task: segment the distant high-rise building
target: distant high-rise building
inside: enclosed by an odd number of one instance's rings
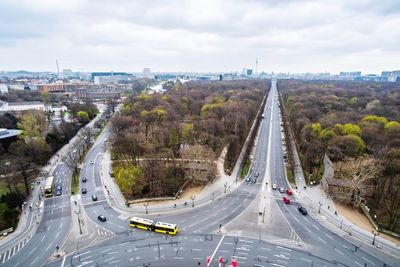
[[[252,69],[247,69],[246,72],[247,77],[248,76],[252,76],[253,74],[253,73]]]
[[[359,71],[355,71],[353,72],[340,72],[339,76],[343,79],[353,79],[357,78],[361,76],[361,72]]]

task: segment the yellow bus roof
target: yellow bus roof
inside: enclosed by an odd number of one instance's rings
[[[158,222],[154,225],[156,226],[165,227],[171,228],[175,228],[176,226],[176,224],[171,224],[162,222]]]
[[[129,220],[137,222],[142,223],[152,224],[153,222],[152,220],[140,218],[138,217],[133,217]]]

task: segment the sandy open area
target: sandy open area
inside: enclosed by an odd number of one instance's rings
[[[368,231],[372,232],[372,230],[374,230],[373,226],[368,219],[364,214],[361,209],[345,205],[335,203],[335,205],[339,213],[345,217],[354,224]],[[383,233],[382,234],[381,232],[379,236],[400,245],[400,239],[391,236]]]

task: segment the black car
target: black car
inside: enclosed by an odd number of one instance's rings
[[[303,207],[299,206],[301,207],[298,207],[299,212],[304,215],[307,215],[307,210]]]
[[[86,188],[82,188],[81,191],[82,194],[86,194],[87,193],[87,189]]]
[[[98,220],[99,220],[103,222],[107,221],[106,220],[106,217],[102,215],[100,215],[98,216]]]
[[[97,196],[96,195],[92,195],[92,199],[93,201],[97,201]]]
[[[82,180],[82,182],[87,182],[87,178],[85,177],[83,177]]]

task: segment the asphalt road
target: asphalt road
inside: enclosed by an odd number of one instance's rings
[[[216,198],[205,204],[193,207],[190,205],[176,209],[166,206],[164,212],[159,214],[153,210],[148,216],[143,215],[139,216],[178,224],[180,231],[177,236],[167,236],[156,233],[129,228],[129,215],[117,213],[106,199],[107,191],[102,182],[102,168],[100,164],[109,132],[103,132],[85,158],[80,175],[88,179],[80,184],[81,188],[86,188],[87,193],[79,196],[88,220],[114,233],[115,237],[78,250],[55,262],[48,261],[58,244],[62,243],[68,231],[71,220],[71,201],[68,193],[68,180],[71,174],[63,163],[56,168],[58,182],[63,183],[63,196],[46,200],[43,218],[36,232],[22,248],[3,264],[7,266],[40,266],[46,263],[50,266],[142,266],[197,266],[198,262],[204,266],[207,256],[212,256],[212,266],[217,266],[217,257],[222,256],[230,262],[231,258],[237,259],[240,266],[384,266],[383,260],[354,245],[342,237],[332,233],[309,216],[303,216],[297,210],[296,199],[292,199],[292,204],[288,205],[282,202],[282,194],[270,188],[273,183],[288,189],[284,170],[283,151],[277,98],[276,82],[273,82],[268,98],[253,157],[253,162],[249,176],[253,182],[243,182],[233,191],[227,190],[226,194]],[[294,235],[303,246],[295,247],[287,243]],[[278,243],[265,242],[272,237],[282,237],[283,242]],[[97,218],[99,214],[107,217],[107,222],[100,222]],[[231,223],[235,222],[235,231],[228,231]],[[257,233],[257,236],[246,237],[249,232]],[[98,198],[95,202],[92,198],[93,194]]]
[[[40,216],[42,216],[39,226],[34,234],[25,238],[25,242],[19,243],[12,248],[8,254],[4,254],[0,260],[1,266],[41,266],[46,263],[52,254],[56,252],[56,247],[61,245],[65,237],[69,230],[71,209],[70,196],[67,190],[63,196],[45,199],[43,207],[39,207]],[[57,178],[59,182],[64,181],[67,185],[70,181],[71,173],[65,164],[59,164],[54,170],[53,175],[57,174]],[[35,206],[31,209],[38,209]],[[68,188],[65,185],[65,191]],[[39,222],[39,217],[36,221]]]

